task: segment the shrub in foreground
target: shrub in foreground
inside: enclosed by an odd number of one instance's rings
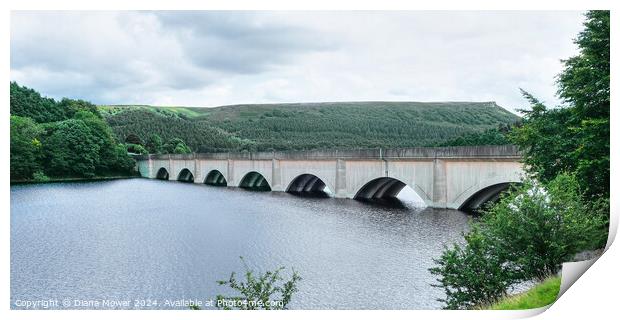
[[[600,213],[602,205],[591,205],[583,200],[575,175],[561,174],[543,186],[532,180],[526,180],[522,185],[501,198],[499,202],[485,211],[480,221],[476,222],[471,230],[465,237],[465,243],[447,248],[439,259],[435,260],[437,266],[429,270],[439,277],[439,286],[443,288],[446,295],[446,299],[441,299],[447,309],[466,309],[477,305],[488,304],[505,295],[510,286],[521,281],[532,279],[543,279],[558,272],[562,263],[570,259],[580,251],[601,246],[606,238],[606,215]]]

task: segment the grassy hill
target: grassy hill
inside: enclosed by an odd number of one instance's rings
[[[235,105],[210,108],[135,106],[99,106],[100,111],[122,142],[128,135],[133,134],[144,140],[154,133],[166,140],[177,137],[182,139],[195,151],[201,152],[223,150],[293,150],[323,148],[411,147],[440,145],[458,138],[516,122],[518,117],[492,102],[339,102],[335,103],[306,103]]]

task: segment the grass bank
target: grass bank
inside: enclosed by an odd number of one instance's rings
[[[486,308],[492,310],[512,310],[531,309],[546,306],[552,303],[556,300],[559,293],[561,280],[560,276],[555,276],[549,278],[527,291],[523,293],[512,296],[506,297]]]

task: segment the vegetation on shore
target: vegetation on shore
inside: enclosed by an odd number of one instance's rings
[[[483,210],[482,216],[465,236],[465,242],[446,249],[430,271],[438,277],[438,286],[444,289],[447,298],[441,300],[447,309],[467,309],[489,304],[504,296],[510,287],[520,282],[532,279],[542,280],[558,273],[562,263],[569,260],[580,251],[604,247],[607,239],[609,212],[609,118],[610,114],[609,51],[609,11],[591,11],[586,14],[585,28],[575,40],[580,49],[579,55],[564,61],[565,67],[557,81],[559,95],[566,105],[556,108],[548,108],[529,93],[523,91],[524,97],[531,103],[531,110],[525,110],[522,124],[510,130],[506,136],[523,150],[528,177],[523,184],[507,193],[495,204]]]
[[[38,92],[11,82],[10,87],[10,171],[11,181],[26,181],[45,182],[52,179],[79,178],[89,179],[105,176],[128,176],[133,174],[135,162],[127,153],[125,146],[118,143],[112,131],[94,105],[86,101],[81,100],[63,99],[59,101],[41,96]]]
[[[45,179],[41,179],[33,180],[35,179],[12,180],[10,181],[11,185],[18,184],[46,183],[67,182],[80,182],[103,181],[107,180],[128,179],[140,177],[138,173],[123,175],[116,175],[96,176],[88,178],[82,177],[46,177]]]
[[[561,276],[554,276],[548,278],[527,291],[516,295],[505,297],[483,309],[498,310],[515,310],[532,309],[547,306],[555,302],[559,294],[561,282]]]

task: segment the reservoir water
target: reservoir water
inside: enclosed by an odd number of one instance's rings
[[[432,286],[436,279],[428,271],[445,246],[461,240],[470,218],[461,211],[411,207],[394,208],[335,198],[306,198],[277,192],[257,192],[195,184],[141,179],[80,183],[58,183],[11,186],[11,286],[11,309],[25,309],[24,301],[58,300],[72,302],[66,306],[61,303],[51,309],[137,309],[185,308],[165,305],[165,301],[184,299],[212,299],[218,294],[230,294],[226,287],[217,286],[216,280],[228,279],[232,271],[244,272],[241,255],[249,267],[259,272],[285,266],[284,274],[287,278],[292,267],[303,277],[289,307],[293,309],[435,309],[441,307],[442,290]],[[90,306],[73,304],[73,300],[103,300],[131,301],[129,305]],[[157,305],[140,303],[142,301],[157,301]]]

